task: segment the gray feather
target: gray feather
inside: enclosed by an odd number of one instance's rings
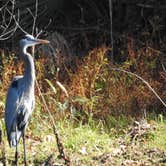
[[[34,107],[35,99],[34,94],[35,74],[35,70],[33,57],[27,52],[27,48],[34,45],[42,43],[49,43],[49,41],[45,40],[37,39],[30,35],[26,35],[21,41],[20,39],[20,46],[21,56],[24,62],[25,68],[24,75],[22,76],[15,76],[10,86],[7,94],[5,110],[5,120],[7,133],[8,141],[11,147],[16,146],[18,143],[21,136],[22,134],[23,136],[23,143],[24,141],[24,135],[26,127],[29,121],[33,111]],[[24,146],[25,148],[25,143]]]
[[[16,76],[13,80],[7,94],[6,104],[5,111],[5,120],[7,132],[8,140],[11,147],[14,146],[16,146],[16,140],[18,143],[21,135],[21,132],[25,129],[31,116],[34,106],[33,107],[34,99],[34,95],[31,93],[28,95],[26,91],[24,90],[26,85],[24,82],[24,80],[23,76]],[[18,87],[12,86],[14,81],[17,81]],[[17,141],[16,138],[16,127],[18,128],[17,135]],[[33,92],[32,90],[29,92]]]

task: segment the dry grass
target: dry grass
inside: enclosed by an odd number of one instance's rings
[[[143,115],[143,110],[160,110],[164,109],[159,101],[143,83],[134,77],[126,74],[115,71],[111,71],[109,67],[118,67],[136,73],[146,80],[154,88],[161,98],[166,98],[165,91],[162,90],[166,88],[166,75],[162,70],[159,63],[160,59],[160,54],[154,50],[148,47],[135,50],[133,41],[129,41],[127,51],[128,57],[125,62],[119,65],[117,64],[111,64],[107,58],[107,54],[110,48],[104,46],[92,50],[86,57],[78,59],[78,57],[66,58],[63,56],[58,56],[60,57],[58,61],[61,62],[60,69],[57,78],[56,65],[50,58],[40,57],[35,61],[36,69],[37,79],[50,109],[53,113],[58,114],[57,109],[59,104],[69,103],[69,107],[63,110],[63,117],[65,114],[69,115],[71,106],[79,113],[86,118],[86,114],[93,114],[94,117],[103,118],[110,114],[118,115],[122,113],[129,116],[142,117]],[[3,65],[1,83],[2,98],[4,98],[4,94],[11,80],[14,75],[22,73],[23,64],[13,55],[8,58],[2,54],[2,61]],[[56,83],[57,79],[61,82],[67,90],[69,95],[68,99]],[[45,79],[48,79],[56,91],[55,93]],[[36,89],[36,96],[38,96],[38,92]]]
[[[159,164],[164,165],[165,161],[166,154],[165,150],[166,146],[165,141],[166,136],[165,132],[166,126],[165,120],[162,116],[158,116],[155,120],[150,119],[148,124],[140,124],[140,126],[130,125],[126,117],[122,117],[118,119],[111,117],[109,123],[113,125],[108,129],[105,124],[101,121],[94,121],[89,116],[88,123],[85,124],[81,121],[76,124],[71,120],[67,119],[59,121],[56,123],[59,130],[60,136],[66,151],[73,165],[85,166],[83,165],[91,166],[95,164],[96,166],[103,165],[127,165],[155,165]],[[33,116],[26,133],[27,154],[28,160],[29,165],[40,165],[47,161],[50,155],[53,155],[52,164],[59,165],[64,165],[64,161],[58,158],[58,152],[54,135],[49,122],[46,114],[41,114],[41,110],[37,107],[36,111],[34,112]],[[6,161],[7,165],[11,165],[14,160],[14,149],[10,149],[6,138],[4,124],[3,120],[0,120],[0,124],[2,125],[3,129],[3,144],[0,145],[1,148],[0,153],[0,165],[2,161],[2,157],[6,156]],[[22,140],[19,145],[19,164],[22,165],[23,163],[23,155]],[[119,128],[121,128],[121,132],[119,132]]]

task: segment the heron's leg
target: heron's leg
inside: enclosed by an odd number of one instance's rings
[[[26,150],[25,137],[25,130],[23,130],[22,135],[23,140],[24,154],[24,165],[27,166],[26,154]]]
[[[17,124],[16,127],[16,136],[15,134],[16,145],[15,158],[15,165],[17,166],[18,164],[18,148],[17,135]]]

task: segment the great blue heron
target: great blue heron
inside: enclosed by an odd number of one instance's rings
[[[15,76],[10,86],[7,94],[5,110],[5,122],[6,124],[7,136],[10,147],[16,147],[15,160],[17,166],[18,155],[18,151],[17,146],[19,142],[21,135],[23,140],[24,154],[24,164],[27,165],[26,157],[25,136],[25,132],[27,125],[29,121],[34,108],[35,98],[34,94],[35,74],[35,70],[33,57],[27,52],[27,48],[35,45],[45,43],[45,44],[50,42],[48,41],[34,38],[32,35],[27,35],[22,39],[20,41],[20,48],[21,58],[23,59],[25,66],[24,76]]]

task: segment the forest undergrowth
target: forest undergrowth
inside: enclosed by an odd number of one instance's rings
[[[39,56],[35,59],[36,71],[36,77],[43,96],[50,111],[55,120],[57,126],[65,149],[73,165],[135,165],[164,165],[166,162],[166,145],[165,141],[166,137],[165,130],[166,129],[165,108],[159,100],[146,85],[140,80],[132,75],[119,71],[112,70],[112,68],[117,68],[132,72],[140,76],[147,81],[160,97],[164,100],[166,97],[166,75],[160,63],[161,59],[161,53],[149,47],[136,48],[134,41],[130,40],[127,45],[127,49],[120,54],[126,58],[123,63],[110,62],[109,57],[110,48],[104,45],[89,52],[89,54],[83,57],[73,56],[67,57],[63,55],[58,55],[58,63],[55,63],[51,57],[39,51]],[[36,107],[29,127],[27,131],[28,162],[34,165],[40,165],[47,162],[57,165],[63,165],[63,161],[57,158],[58,152],[50,120],[40,96],[37,87],[35,91],[36,97]],[[0,124],[2,128],[2,134],[0,164],[4,162],[10,165],[14,159],[14,149],[9,149],[6,138],[4,123],[4,112],[6,91],[14,75],[23,73],[23,64],[15,53],[9,55],[1,49],[1,73],[0,86],[1,90],[0,97]],[[21,157],[23,154],[21,145],[19,145],[19,150],[20,164],[23,162]]]

